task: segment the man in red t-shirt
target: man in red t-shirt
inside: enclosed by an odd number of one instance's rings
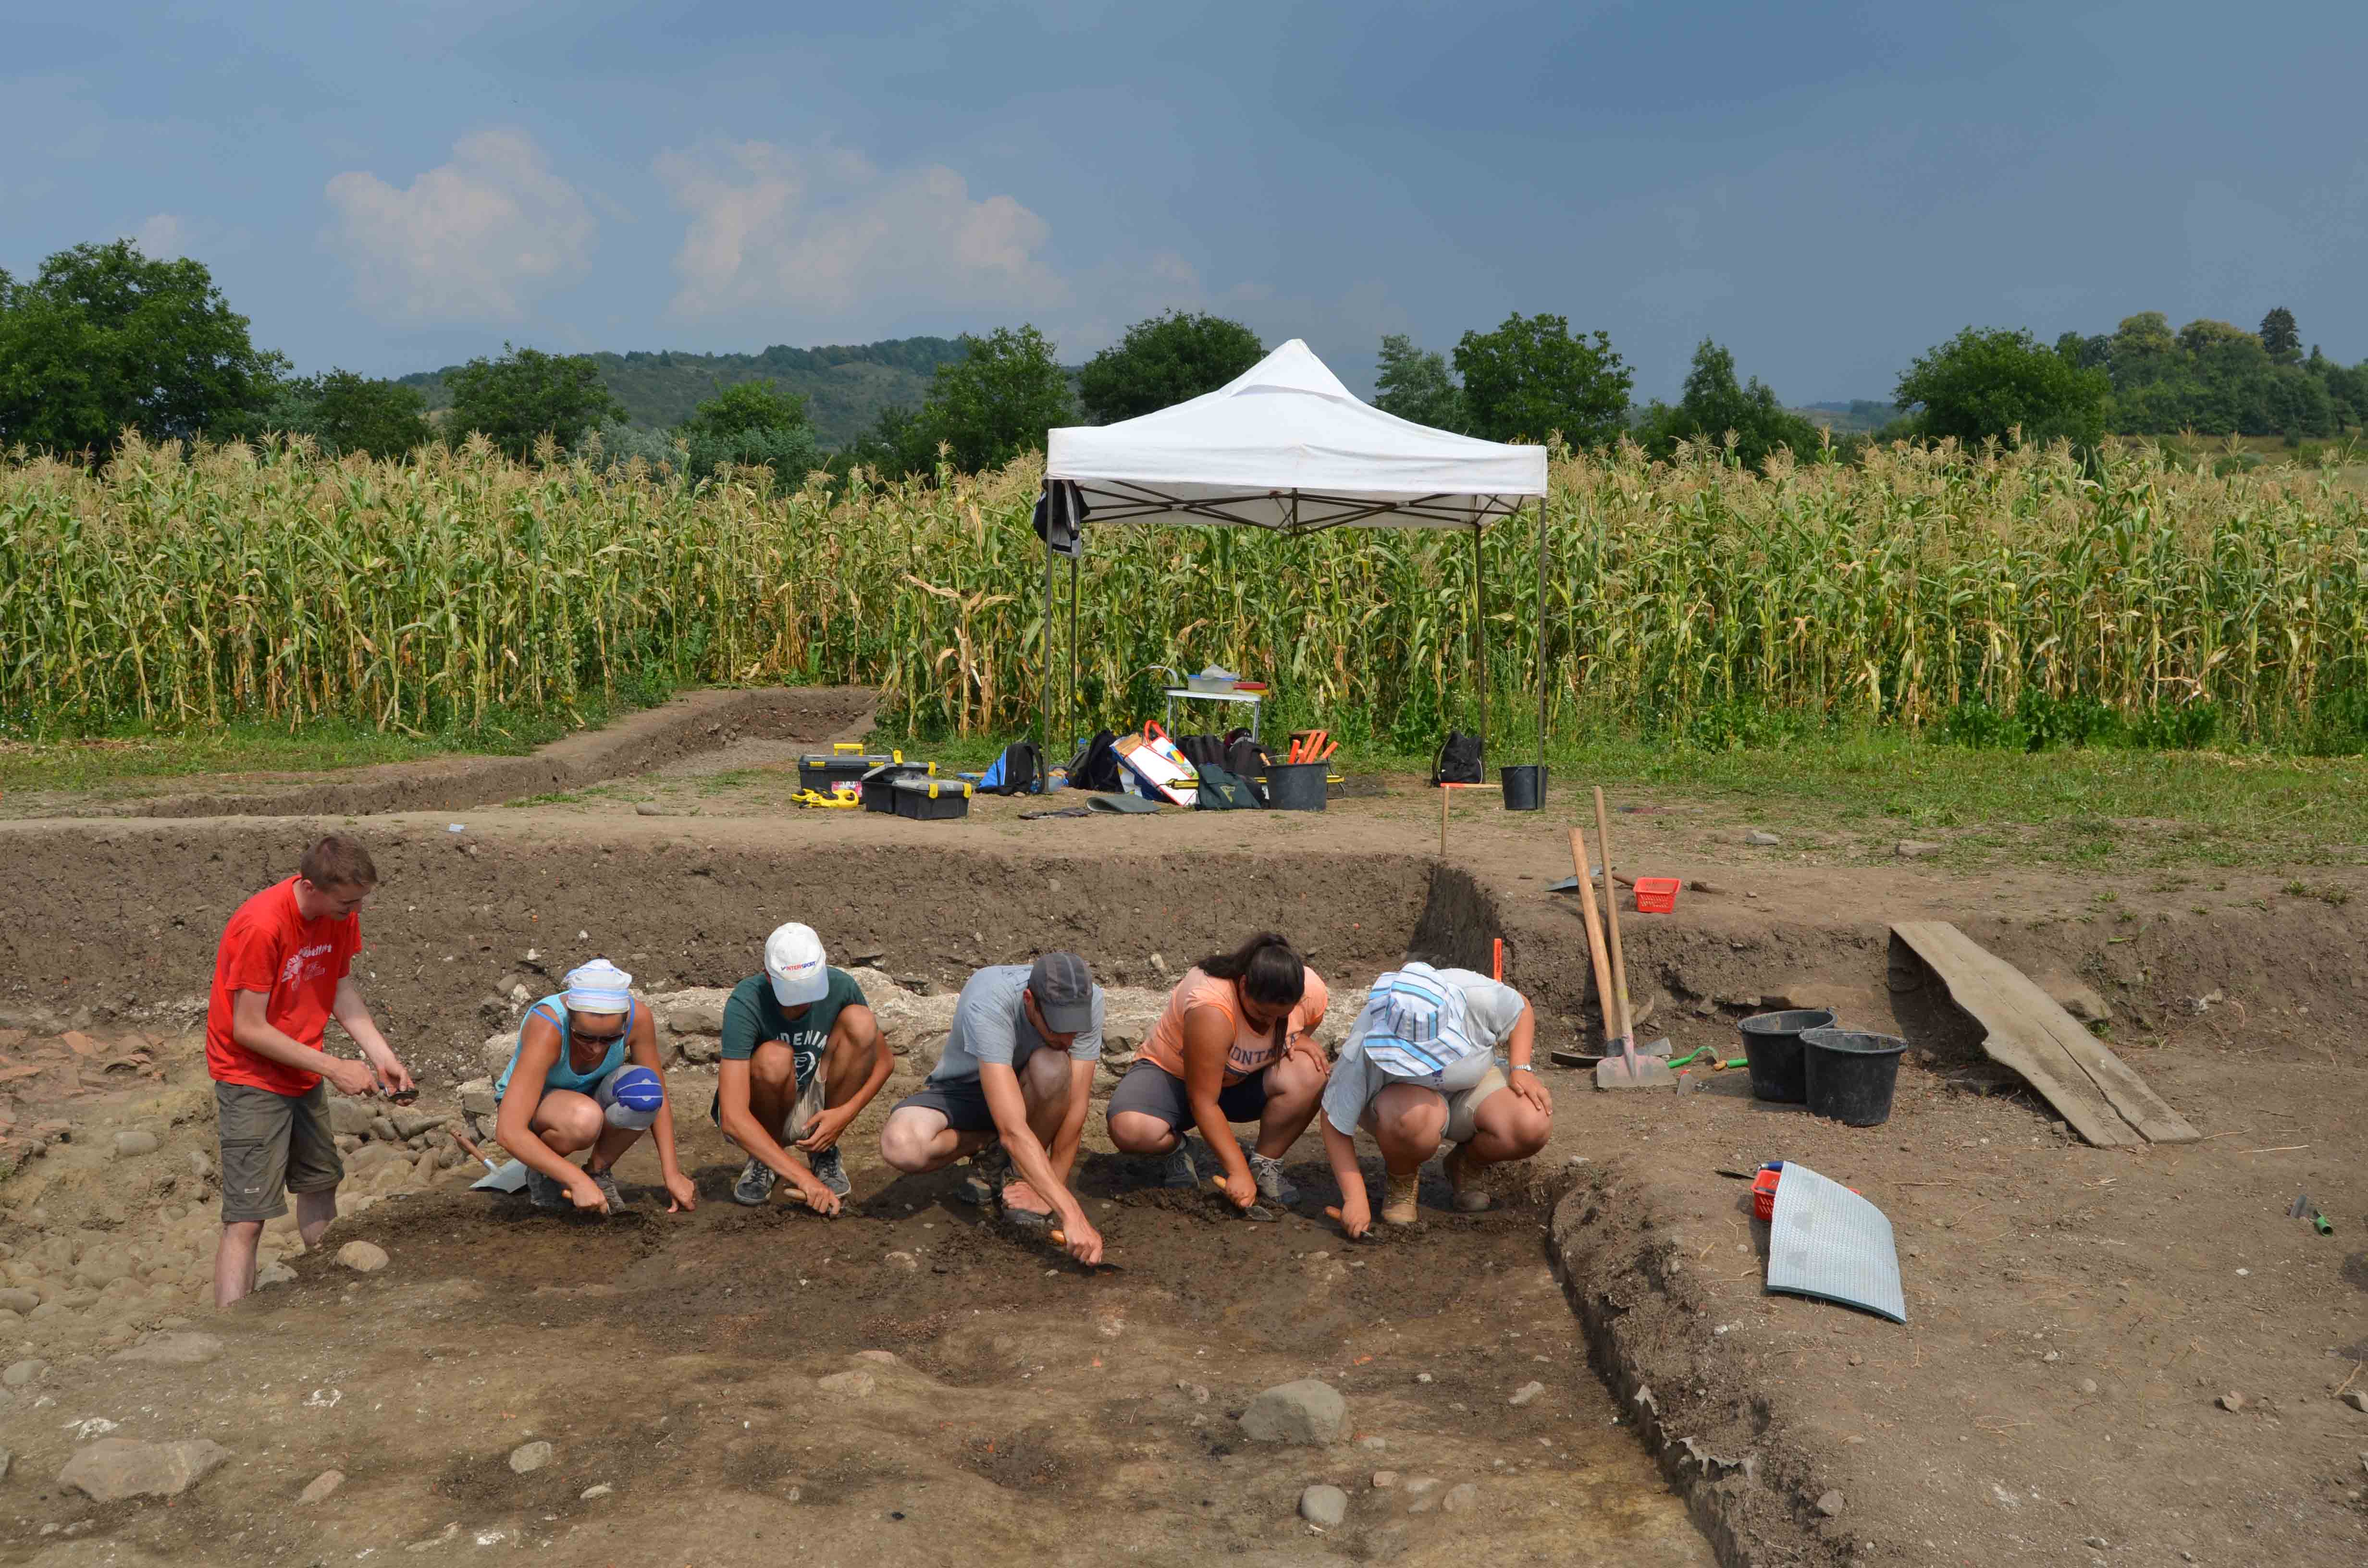
[[[366,850],[351,838],[331,835],[306,851],[297,874],[247,899],[230,919],[218,949],[208,1015],[207,1059],[216,1089],[220,1126],[223,1231],[215,1263],[216,1304],[225,1307],[252,1290],[263,1223],[288,1211],[283,1191],[295,1192],[299,1231],[307,1247],[315,1245],[336,1213],[336,1190],[345,1172],[331,1130],[324,1078],[349,1096],[409,1090],[414,1083],[376,1027],[349,971],[360,941],[358,912],[374,890],[378,874]],[[333,1017],[360,1049],[368,1065],[322,1051],[325,1024]]]

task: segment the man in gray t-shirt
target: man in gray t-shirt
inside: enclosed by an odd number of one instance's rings
[[[896,1105],[881,1130],[881,1155],[890,1166],[908,1174],[933,1171],[974,1153],[982,1200],[998,1203],[1006,1219],[1025,1227],[1063,1229],[1066,1249],[1088,1265],[1099,1261],[1102,1242],[1069,1187],[1102,1040],[1105,997],[1084,960],[1070,952],[1042,955],[1030,965],[993,966],[976,971],[962,990],[940,1062],[919,1090]]]

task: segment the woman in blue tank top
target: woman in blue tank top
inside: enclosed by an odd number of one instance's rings
[[[645,1130],[653,1135],[672,1213],[695,1208],[695,1190],[677,1162],[669,1105],[665,1097],[653,1019],[631,992],[632,976],[598,958],[566,975],[566,989],[529,1006],[512,1057],[496,1084],[496,1138],[528,1169],[527,1187],[538,1209],[620,1211],[625,1204],[610,1173],[615,1163]],[[581,1167],[566,1156],[589,1150]]]

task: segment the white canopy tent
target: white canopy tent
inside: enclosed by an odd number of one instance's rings
[[[1344,526],[1443,528],[1471,533],[1474,569],[1474,663],[1480,670],[1481,734],[1486,740],[1486,678],[1481,646],[1480,540],[1484,528],[1535,500],[1538,512],[1539,764],[1543,765],[1546,703],[1543,662],[1546,559],[1543,498],[1548,491],[1546,449],[1490,442],[1420,426],[1372,407],[1353,396],[1304,343],[1294,337],[1224,387],[1165,409],[1110,426],[1050,430],[1046,475],[1047,521],[1067,506],[1061,494],[1069,485],[1092,523],[1170,523],[1256,527],[1288,534],[1309,534]],[[1044,756],[1051,764],[1052,646],[1055,528],[1046,527]],[[1070,716],[1074,723],[1076,680],[1076,574],[1072,554]]]

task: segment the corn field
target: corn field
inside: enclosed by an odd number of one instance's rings
[[[883,689],[886,712],[918,733],[1004,736],[1030,730],[1042,687],[1042,552],[1028,521],[1039,475],[1030,465],[938,484],[779,487],[762,471],[695,487],[642,464],[515,463],[481,449],[389,461],[321,459],[303,445],[187,450],[131,443],[100,473],[42,460],[0,461],[0,731],[28,737],[331,715],[407,731],[471,724],[499,710],[568,708],[694,683],[865,683]],[[1719,704],[1807,718],[1922,726],[1968,700],[2009,708],[2032,690],[2136,713],[2209,701],[2226,736],[2272,741],[2302,734],[2328,698],[2368,689],[2368,529],[2359,496],[2326,478],[2194,474],[2137,449],[2083,467],[2063,451],[1896,449],[1856,465],[1775,463],[1756,474],[1703,451],[1656,466],[1635,453],[1555,456],[1543,652],[1555,731],[1566,739],[1600,723],[1674,725]],[[1270,679],[1283,717],[1317,717],[1349,738],[1420,746],[1473,713],[1470,537],[1381,529],[1290,540],[1236,529],[1089,528],[1077,655],[1086,723],[1156,715],[1166,667],[1219,663]],[[1498,727],[1524,736],[1535,719],[1534,534],[1529,513],[1486,536],[1486,661]],[[1064,684],[1069,665],[1064,603],[1053,663]]]

